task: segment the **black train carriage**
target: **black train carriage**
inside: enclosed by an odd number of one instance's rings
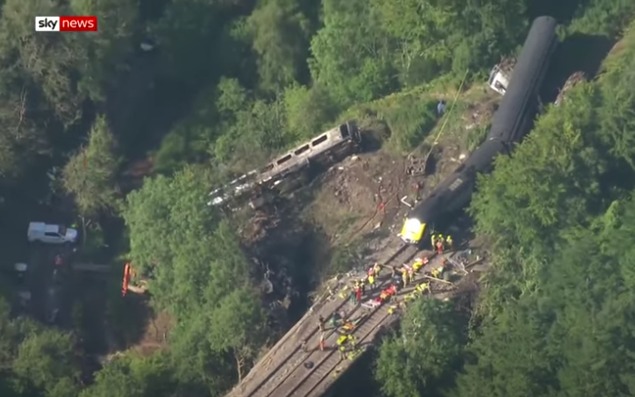
[[[535,116],[539,108],[539,92],[544,80],[553,53],[558,43],[556,32],[557,21],[552,17],[544,16],[534,20],[514,69],[509,86],[493,119],[491,128],[485,142],[470,155],[468,159],[436,187],[427,198],[410,212],[399,235],[406,243],[417,244],[429,234],[429,225],[447,224],[448,216],[468,204],[474,189],[477,174],[491,171],[494,158],[501,153],[510,153],[515,143],[519,142],[531,128]]]

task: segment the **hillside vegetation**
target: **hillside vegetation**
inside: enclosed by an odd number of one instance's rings
[[[493,242],[495,263],[483,281],[479,303],[469,324],[459,327],[437,317],[461,318],[443,303],[424,302],[407,314],[401,335],[383,344],[378,358],[376,376],[389,396],[447,395],[452,396],[625,396],[635,394],[631,340],[635,327],[630,318],[633,296],[631,246],[635,205],[632,199],[634,170],[635,96],[630,88],[635,82],[635,72],[628,66],[635,62],[635,25],[632,25],[615,51],[604,64],[604,71],[597,80],[575,87],[560,107],[551,107],[538,121],[532,133],[511,157],[498,157],[494,174],[481,178],[471,209],[477,224],[477,231]],[[436,340],[434,344],[420,342],[422,337],[426,340]]]

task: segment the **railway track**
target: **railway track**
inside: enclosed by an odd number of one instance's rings
[[[346,307],[347,300],[334,299],[323,303],[318,301],[305,315],[256,365],[245,378],[227,397],[277,397],[297,395],[307,389],[319,385],[323,380],[322,371],[330,372],[339,360],[339,353],[328,351],[323,352],[316,349],[307,353],[301,347],[303,341],[307,341],[307,346],[316,346],[320,332],[317,326],[318,313],[327,318]],[[404,244],[399,241],[390,248],[380,262],[389,266],[399,266],[409,261],[419,252],[418,248]],[[375,314],[379,308],[369,312],[355,333],[360,341],[372,333],[376,326],[382,322],[384,318],[377,318]],[[332,329],[324,332],[328,347],[334,345],[338,334]],[[357,305],[346,317],[352,318],[364,310]],[[377,284],[379,289],[386,285],[390,277],[379,277]],[[308,362],[313,362],[313,366],[309,370],[303,365]],[[348,278],[345,282],[349,282],[353,278]]]
[[[333,349],[326,358],[322,359],[322,365],[316,366],[306,375],[301,383],[292,388],[289,392],[283,395],[290,397],[309,397],[328,377],[338,366],[343,360],[337,351]],[[387,306],[378,306],[361,325],[356,330],[355,334],[360,345],[371,342],[384,322],[390,315],[387,310]]]

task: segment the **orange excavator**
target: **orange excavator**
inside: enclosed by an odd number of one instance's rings
[[[141,280],[137,286],[133,285],[130,285],[130,280],[136,278],[136,273],[130,262],[125,264],[124,268],[122,284],[122,296],[126,296],[129,290],[130,291],[135,293],[142,294],[147,291],[147,287],[145,281]]]

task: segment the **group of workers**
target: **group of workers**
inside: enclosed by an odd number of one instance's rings
[[[342,359],[348,358],[352,360],[359,351],[354,334],[353,333],[359,322],[363,320],[365,313],[354,319],[348,319],[345,312],[335,312],[330,318],[328,322],[331,328],[335,330],[339,335],[336,343]],[[318,319],[318,327],[320,332],[318,346],[319,350],[323,351],[327,349],[326,342],[326,320],[321,314]],[[307,346],[307,340],[302,341],[302,347],[305,352],[308,352]]]
[[[351,360],[359,353],[356,337],[351,333],[345,334],[340,334],[337,341],[338,349],[340,353],[340,357],[342,360],[348,358]]]
[[[400,268],[392,267],[392,283],[388,287],[381,292],[379,296],[365,304],[368,307],[372,308],[388,301],[392,296],[396,295],[399,290],[407,287],[415,278],[416,274],[429,263],[429,258],[425,257],[420,257],[415,259],[412,265],[404,264]],[[437,279],[441,279],[448,268],[447,262],[444,258],[440,265],[432,269],[425,276]],[[409,300],[430,291],[430,285],[428,280],[417,285],[414,289],[405,299]]]
[[[405,288],[415,279],[415,275],[430,262],[428,257],[420,257],[415,259],[412,265],[404,264],[400,267],[394,266],[390,267],[392,283],[380,292],[377,296],[364,305],[374,307],[387,301],[393,296],[397,294],[398,290]],[[346,286],[341,290],[339,295],[343,299],[349,298],[353,303],[360,304],[366,293],[367,288],[372,292],[377,288],[377,279],[384,265],[376,263],[369,268],[365,277],[355,281],[350,289]],[[443,259],[440,265],[430,271],[428,275],[440,279],[447,268],[447,260]],[[443,236],[439,235],[435,235],[436,239],[435,244],[441,244],[441,250],[451,245],[452,241],[450,236],[442,240]]]
[[[451,249],[453,245],[453,240],[450,235],[444,236],[440,233],[432,233],[431,238],[431,245],[436,251],[438,255],[442,255],[445,249]]]
[[[391,300],[401,289],[405,288],[414,280],[416,276],[431,260],[427,257],[417,257],[412,264],[404,264],[400,267],[396,266],[388,267],[392,270],[391,281],[387,287],[380,291],[377,296],[362,303],[362,299],[366,294],[367,289],[373,292],[377,287],[377,280],[383,268],[387,266],[376,263],[369,267],[364,277],[354,281],[352,286],[345,286],[338,294],[343,299],[349,299],[356,304],[360,304],[367,309],[373,309]],[[328,325],[338,333],[337,347],[343,360],[346,356],[351,359],[358,353],[357,342],[353,333],[359,322],[368,314],[363,314],[355,319],[347,319],[346,313],[336,312],[329,318]],[[438,266],[425,273],[427,280],[420,283],[399,302],[393,302],[387,311],[392,314],[399,308],[403,308],[406,304],[420,296],[431,292],[430,279],[442,279],[448,267],[444,258]],[[433,246],[437,249],[437,254],[442,254],[444,249],[452,248],[452,237],[439,234],[433,234],[432,239]],[[318,319],[318,327],[320,332],[318,347],[322,351],[326,349],[326,327],[327,321],[321,314]],[[306,352],[306,339],[302,344]]]

